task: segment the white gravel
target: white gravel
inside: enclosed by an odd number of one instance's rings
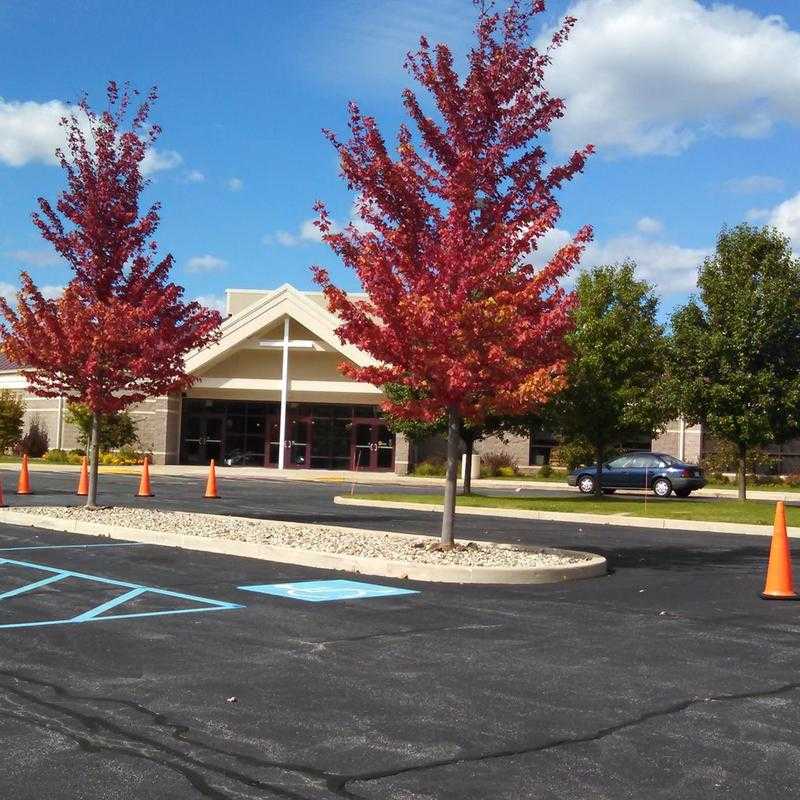
[[[83,507],[36,506],[23,508],[25,512],[50,517],[149,530],[242,541],[328,553],[431,564],[478,567],[560,567],[581,562],[590,555],[560,553],[547,550],[530,550],[494,543],[458,541],[458,548],[448,551],[429,549],[437,540],[433,538],[353,529],[331,526],[205,514],[168,511],[120,506],[89,510]]]

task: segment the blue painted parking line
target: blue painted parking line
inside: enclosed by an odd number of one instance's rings
[[[242,608],[241,604],[233,603],[114,579],[22,561],[5,558],[0,558],[0,565],[10,565],[48,573],[46,577],[40,579],[0,594],[0,600],[26,593],[67,578],[90,581],[106,585],[123,588],[129,590],[110,600],[67,619],[29,621],[14,623],[0,624],[0,629],[34,627],[139,618],[144,617],[227,610]],[[199,604],[199,607],[116,614],[107,614],[108,611],[144,594],[173,598]]]
[[[242,590],[282,597],[309,602],[325,602],[401,595],[418,594],[418,591],[388,586],[339,579],[335,580],[305,581],[293,583],[251,585],[237,587]]]

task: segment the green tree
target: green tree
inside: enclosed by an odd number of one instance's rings
[[[530,435],[531,428],[540,421],[540,417],[532,415],[524,416],[499,416],[489,415],[479,422],[463,418],[458,429],[464,448],[467,464],[470,465],[475,443],[488,436],[496,435],[502,438],[509,435]],[[384,415],[385,422],[394,433],[404,435],[414,443],[430,437],[446,435],[448,428],[448,419],[445,413],[432,420],[427,420],[422,417],[416,418],[394,416],[390,411]],[[382,389],[392,404],[410,404],[415,397],[414,390],[401,384],[385,384]],[[461,492],[467,496],[471,494],[471,470],[466,468]]]
[[[21,397],[14,392],[3,389],[0,393],[0,453],[6,453],[22,439],[23,421],[25,409],[25,404]]]
[[[136,421],[125,411],[99,415],[99,421],[98,442],[100,451],[106,452],[135,444],[138,440]],[[86,449],[91,439],[93,419],[93,413],[85,404],[69,403],[64,421],[78,428],[78,441],[82,448]]]
[[[576,286],[578,304],[573,313],[575,329],[567,338],[573,353],[566,375],[567,387],[555,397],[548,409],[551,425],[562,433],[567,441],[583,440],[591,446],[599,469],[594,492],[602,494],[602,464],[614,449],[630,438],[656,432],[670,416],[659,390],[664,373],[666,350],[663,327],[657,322],[658,300],[651,285],[635,277],[635,263],[627,261],[622,264],[596,267],[579,275]]]
[[[702,423],[708,433],[732,443],[737,449],[738,499],[745,500],[748,451],[790,439],[800,433],[800,262],[793,256],[789,240],[773,228],[760,228],[743,224],[719,233],[715,254],[705,260],[698,275],[699,296],[673,314],[670,352],[672,393],[682,414],[691,424]]]

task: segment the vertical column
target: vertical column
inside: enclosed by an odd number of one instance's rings
[[[63,438],[64,416],[64,396],[62,395],[58,397],[58,407],[57,412],[58,416],[57,425],[57,440],[56,445],[57,449],[63,449]]]
[[[685,420],[682,415],[679,420],[679,438],[678,457],[680,461],[685,461],[685,449],[686,427]]]
[[[283,470],[285,467],[285,447],[287,415],[288,383],[289,379],[288,374],[289,332],[289,319],[287,316],[284,320],[282,354],[282,371],[281,398],[279,434],[278,469]]]

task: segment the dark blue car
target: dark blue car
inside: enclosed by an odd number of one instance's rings
[[[688,497],[692,491],[703,487],[706,483],[700,468],[680,461],[670,455],[650,452],[632,452],[616,458],[603,465],[602,476],[602,490],[606,493],[612,493],[618,489],[651,489],[658,497],[668,497],[673,491],[679,497]],[[595,491],[597,479],[597,467],[593,465],[578,468],[570,473],[567,480],[570,486],[577,486],[582,493],[589,494]]]

